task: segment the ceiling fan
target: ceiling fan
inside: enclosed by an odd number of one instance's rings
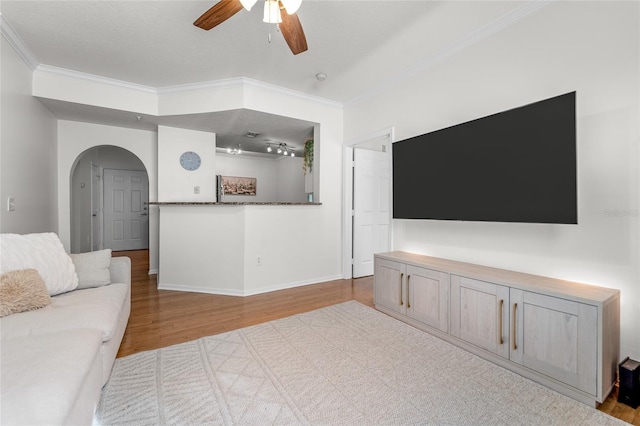
[[[265,0],[264,13],[264,22],[279,24],[280,31],[283,35],[290,49],[295,56],[309,49],[308,48],[305,35],[299,19],[296,12],[302,0]],[[194,25],[205,30],[209,30],[229,19],[243,8],[249,11],[258,0],[221,0],[199,17],[194,23]]]

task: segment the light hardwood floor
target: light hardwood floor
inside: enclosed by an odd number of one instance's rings
[[[196,293],[157,290],[156,275],[149,275],[148,250],[115,252],[113,256],[129,256],[132,261],[132,311],[118,357],[187,341],[305,312],[350,300],[355,300],[373,308],[373,277],[350,280],[339,280],[247,297],[222,296]],[[602,411],[636,426],[640,426],[640,408],[635,409],[617,402],[617,389],[598,408]]]

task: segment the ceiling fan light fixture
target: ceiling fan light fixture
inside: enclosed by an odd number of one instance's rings
[[[271,23],[278,24],[282,22],[278,0],[265,0],[264,13],[263,18],[263,22],[267,23]]]
[[[299,8],[301,4],[302,0],[281,0],[284,7],[287,13],[287,14],[291,15],[295,13]]]
[[[244,8],[248,11],[250,11],[257,1],[258,0],[240,0],[240,2]]]

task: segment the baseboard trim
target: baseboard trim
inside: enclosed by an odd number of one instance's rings
[[[170,283],[158,284],[158,290],[164,290],[181,291],[220,295],[244,297],[281,290],[310,285],[322,283],[329,281],[342,280],[342,276],[338,274],[336,275],[316,278],[288,283],[281,284],[250,290],[234,290],[214,288],[207,288]]]
[[[341,273],[336,275],[330,276],[317,278],[289,283],[260,288],[244,292],[244,296],[248,296],[265,293],[292,288],[303,286],[316,284],[343,279]]]

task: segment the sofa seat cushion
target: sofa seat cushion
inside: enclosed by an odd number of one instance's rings
[[[109,341],[115,334],[121,314],[128,296],[129,286],[121,283],[113,283],[108,286],[78,290],[52,297],[52,303],[45,307],[35,311],[24,312],[0,318],[0,332],[3,339],[20,337],[83,328],[98,330],[102,333],[102,341]]]
[[[79,329],[69,331],[11,339],[2,340],[2,355],[0,366],[2,393],[0,410],[1,414],[0,423],[4,425],[18,425],[23,424],[44,425],[63,424],[78,414],[76,404],[84,399],[83,392],[87,391],[88,381],[99,392],[101,382],[101,365],[99,351],[102,341],[100,332],[96,330]],[[84,407],[83,411],[90,413],[91,407]]]

